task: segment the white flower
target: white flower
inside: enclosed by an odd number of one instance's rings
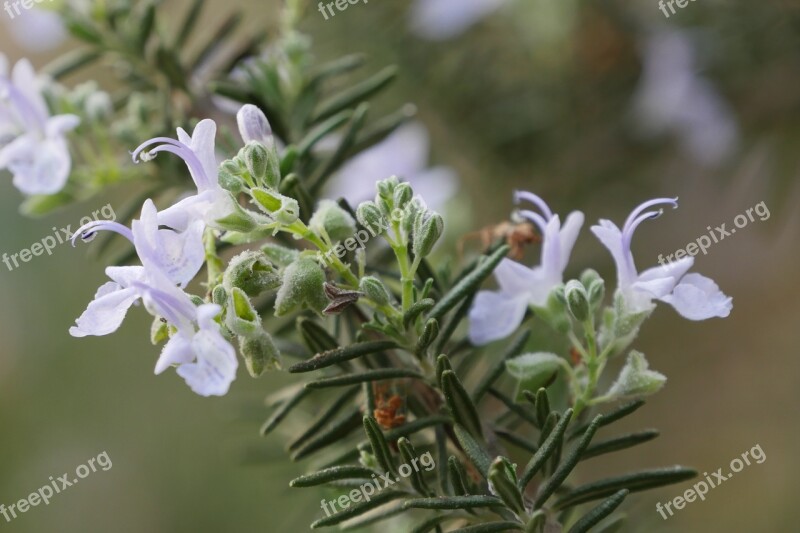
[[[670,304],[684,317],[691,320],[702,320],[714,317],[727,317],[732,309],[732,298],[725,296],[712,280],[698,274],[686,274],[693,264],[694,258],[688,257],[638,273],[630,250],[632,236],[636,229],[643,221],[659,217],[663,210],[645,211],[655,206],[667,204],[677,208],[677,199],[657,198],[641,204],[630,214],[621,230],[609,220],[600,220],[598,224],[590,229],[611,253],[617,266],[618,280],[618,290],[623,299],[627,311],[631,313],[650,312],[654,307],[653,300],[657,299]]]
[[[507,2],[509,0],[416,0],[412,7],[410,25],[413,33],[426,39],[440,41],[447,40],[457,36],[479,21],[487,16]]]
[[[0,135],[0,169],[7,168],[13,175],[13,183],[24,195],[53,194],[61,190],[67,181],[71,167],[71,160],[64,134],[80,124],[76,115],[64,115],[50,116],[35,73],[27,59],[22,59],[16,63],[9,78],[7,60],[0,53]],[[3,137],[14,139],[3,146]]]
[[[455,171],[448,167],[428,167],[429,149],[429,135],[424,126],[417,122],[400,127],[382,142],[362,152],[345,164],[331,182],[327,192],[332,197],[345,197],[353,206],[373,198],[375,193],[375,181],[397,175],[411,185],[416,195],[424,198],[427,206],[433,210],[438,209],[456,193],[458,181]]]
[[[517,192],[514,199],[518,203],[524,199],[538,206],[542,214],[524,209],[518,213],[538,226],[543,235],[543,240],[540,266],[530,268],[509,259],[503,259],[494,271],[500,291],[479,291],[469,313],[469,338],[474,345],[481,345],[505,337],[511,333],[520,325],[529,306],[544,307],[550,292],[563,281],[563,272],[567,265],[571,251],[584,221],[583,213],[575,211],[569,214],[562,228],[558,214],[554,214],[540,197],[528,192]]]
[[[198,192],[186,198],[159,213],[159,223],[182,232],[194,221],[201,220],[211,227],[215,227],[215,222],[234,211],[232,196],[219,185],[215,146],[216,123],[209,119],[204,119],[197,124],[191,136],[181,128],[177,128],[178,140],[165,137],[153,138],[140,145],[132,154],[134,162],[152,160],[159,152],[167,152],[175,154],[185,161]],[[145,149],[153,145],[158,145],[151,149]]]

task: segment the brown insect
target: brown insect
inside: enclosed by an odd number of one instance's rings
[[[405,403],[402,397],[396,394],[387,395],[388,385],[374,385],[374,389],[376,407],[373,414],[379,425],[385,429],[390,429],[395,428],[404,424],[406,420],[406,415],[401,413],[404,411]]]
[[[509,256],[513,259],[518,260],[522,259],[525,245],[540,243],[542,239],[540,235],[536,232],[534,225],[528,222],[522,222],[516,223],[507,221],[493,226],[488,226],[477,231],[468,233],[461,238],[458,243],[458,253],[463,256],[464,244],[469,240],[477,238],[480,239],[483,248],[488,248],[492,242],[497,239],[504,239],[511,248]]]

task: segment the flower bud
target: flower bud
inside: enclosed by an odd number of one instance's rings
[[[633,350],[629,355],[626,364],[621,371],[617,380],[608,391],[607,396],[615,398],[634,396],[650,395],[655,393],[663,387],[667,378],[662,374],[655,371],[649,370],[649,365],[644,355],[640,352]]]
[[[248,371],[253,378],[258,377],[263,374],[266,369],[280,369],[280,353],[269,334],[262,330],[261,331],[249,337],[240,337],[239,342],[240,352],[242,355]]]
[[[222,284],[217,284],[212,291],[212,302],[220,306],[223,306],[227,304],[227,292]]]
[[[584,322],[589,318],[590,314],[589,299],[585,288],[581,282],[576,280],[570,280],[565,287],[565,295],[567,303],[567,307],[571,315],[579,322]]]
[[[231,260],[223,276],[223,283],[228,290],[236,287],[241,289],[249,296],[256,296],[265,291],[277,288],[280,284],[280,277],[263,252],[245,251]]]
[[[245,189],[245,183],[240,177],[221,168],[218,174],[218,182],[222,188],[234,194],[237,194],[241,192]]]
[[[226,317],[226,326],[236,335],[247,337],[255,334],[261,327],[261,321],[258,314],[249,298],[243,290],[237,287],[233,287],[229,292],[229,296]]]
[[[237,123],[241,137],[245,143],[256,142],[265,144],[272,139],[272,131],[266,115],[256,106],[251,104],[245,104],[237,113]]]
[[[220,170],[227,172],[235,176],[240,176],[242,173],[242,169],[237,161],[232,159],[227,159],[220,164]]]
[[[103,91],[96,91],[87,96],[84,106],[87,117],[91,120],[96,121],[100,121],[110,117],[113,111],[113,105],[109,94]]]
[[[378,196],[388,201],[392,200],[394,195],[394,191],[397,186],[399,182],[397,176],[393,176],[387,179],[377,182],[376,187],[378,192]]]
[[[394,190],[393,195],[393,208],[404,208],[407,203],[411,200],[413,196],[413,192],[412,188],[409,183],[404,182],[397,185]]]
[[[369,299],[379,305],[384,305],[389,303],[390,299],[390,295],[382,282],[378,278],[371,276],[366,276],[360,280],[359,288],[365,295]]]
[[[268,161],[268,154],[266,148],[261,144],[251,140],[243,149],[243,159],[250,175],[259,182],[266,176]]]
[[[587,289],[590,304],[593,308],[598,306],[602,301],[604,297],[605,293],[605,284],[604,279],[600,278],[591,282]]]
[[[257,229],[259,224],[253,215],[256,213],[251,213],[243,208],[230,196],[230,201],[226,204],[228,211],[224,217],[216,220],[212,226],[222,230],[233,231],[244,233],[248,233]]]
[[[418,219],[413,236],[413,251],[415,256],[420,257],[425,257],[429,254],[436,243],[441,236],[444,228],[444,222],[442,217],[437,213],[433,213],[424,220],[422,218]]]
[[[296,250],[273,243],[267,243],[261,247],[261,250],[272,263],[281,267],[286,267],[297,259],[299,252]]]
[[[320,313],[329,303],[324,291],[325,274],[317,262],[308,257],[300,257],[284,269],[281,287],[278,292],[275,304],[275,315],[279,317],[283,316],[299,307],[303,308],[308,307]]]
[[[370,228],[374,231],[382,233],[384,224],[384,218],[380,210],[374,202],[370,201],[364,201],[358,207],[356,213],[356,217],[359,223],[366,228]]]
[[[282,224],[289,225],[295,222],[299,217],[299,207],[298,202],[294,199],[264,188],[252,188],[250,192],[253,198],[261,209]]]
[[[318,234],[322,234],[327,233],[331,240],[335,242],[343,240],[353,235],[356,231],[355,222],[350,214],[332,200],[321,200],[316,211],[309,221],[309,228]]]

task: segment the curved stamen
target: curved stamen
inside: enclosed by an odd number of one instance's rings
[[[119,234],[127,238],[132,243],[134,243],[133,234],[129,228],[119,223],[111,221],[93,221],[82,226],[75,231],[70,239],[73,247],[75,246],[75,241],[79,238],[85,241],[91,237],[98,231],[111,231]]]
[[[644,221],[658,218],[664,213],[663,209],[659,209],[658,211],[652,211],[642,214],[625,226],[624,230],[622,234],[623,240],[623,250],[630,250],[631,242],[633,234],[638,226]]]
[[[524,200],[534,204],[541,210],[547,220],[552,219],[553,214],[549,207],[542,198],[535,194],[527,191],[516,190],[514,193],[514,202],[517,204]]]
[[[528,210],[517,210],[516,212],[522,217],[536,224],[544,236],[546,229],[548,222],[538,213]]]
[[[40,113],[36,110],[27,97],[12,83],[6,79],[0,79],[0,88],[4,89],[11,103],[11,108],[17,110],[27,129],[32,129],[36,128],[42,131],[45,129],[46,117],[42,117]]]
[[[626,220],[626,221],[623,227],[623,234],[630,232],[632,234],[630,227],[641,213],[650,208],[657,205],[668,204],[672,205],[675,210],[678,206],[678,197],[674,198],[658,198],[647,201],[641,204],[634,209]]]
[[[131,154],[134,162],[145,161],[149,161],[153,159],[158,152],[167,152],[172,153],[183,159],[189,168],[198,190],[204,190],[211,187],[212,183],[210,179],[206,174],[201,162],[195,153],[185,144],[173,139],[165,137],[156,137],[145,142],[135,149]],[[148,147],[158,143],[164,143],[148,151],[144,150]]]

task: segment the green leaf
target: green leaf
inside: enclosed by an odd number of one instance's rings
[[[488,478],[488,472],[492,462],[491,458],[486,451],[464,427],[458,424],[454,424],[454,429],[456,437],[464,452],[484,478]]]
[[[421,314],[426,312],[435,306],[435,301],[429,298],[425,298],[412,305],[403,315],[403,324],[407,329],[412,322]]]
[[[555,373],[567,363],[562,358],[555,354],[547,352],[538,352],[534,353],[527,353],[506,361],[506,367],[510,375],[516,379],[517,385],[515,394],[518,402],[523,398],[523,391],[536,391],[550,381]]]
[[[317,194],[325,182],[339,167],[347,158],[359,132],[364,125],[369,107],[368,103],[364,102],[355,109],[342,138],[337,148],[331,156],[320,165],[319,169],[310,180],[309,190],[313,194]]]
[[[523,348],[530,336],[530,330],[526,330],[519,335],[510,343],[501,357],[489,369],[482,380],[476,388],[473,394],[473,401],[477,404],[496,380],[502,375],[505,369],[505,361],[510,358],[518,354]]]
[[[626,449],[652,440],[659,436],[659,431],[652,429],[633,433],[610,439],[594,444],[585,450],[580,460],[584,460],[604,454]]]
[[[143,52],[154,27],[156,13],[154,4],[150,3],[144,8],[144,12],[137,23],[136,45],[139,51]]]
[[[291,410],[299,404],[301,400],[311,393],[310,389],[301,388],[287,400],[283,402],[268,420],[263,425],[261,429],[261,433],[264,437],[273,430],[288,414]]]
[[[445,354],[442,354],[437,357],[435,370],[436,372],[437,382],[441,388],[442,385],[442,375],[446,370],[453,371],[452,365],[449,359]]]
[[[175,42],[176,49],[181,49],[186,42],[188,38],[192,33],[196,23],[201,13],[205,3],[205,0],[193,0],[192,4],[183,20],[183,22],[180,26],[181,30]]]
[[[500,438],[521,449],[526,451],[531,454],[533,454],[539,449],[535,445],[518,436],[512,432],[499,429],[495,429],[494,433]]]
[[[529,412],[521,406],[517,404],[509,397],[494,388],[490,388],[489,393],[500,401],[511,411],[516,414],[521,418],[536,426],[537,424],[535,417],[532,413]]]
[[[313,353],[328,352],[339,348],[338,341],[333,337],[319,324],[314,320],[304,317],[297,318],[297,327],[306,344]]]
[[[540,388],[537,392],[535,398],[535,406],[538,420],[540,427],[543,427],[547,419],[551,412],[548,395],[545,388]],[[588,425],[584,430],[588,428]]]
[[[462,463],[457,460],[454,456],[449,456],[447,466],[450,481],[456,496],[465,496],[470,494],[469,486],[470,487],[468,475]]]
[[[534,503],[535,508],[540,508],[547,500],[561,485],[566,479],[569,474],[577,464],[583,451],[587,448],[597,430],[602,419],[602,415],[597,415],[574,450],[565,458],[555,471],[540,488],[538,495]]]
[[[562,509],[611,495],[621,489],[627,489],[631,492],[637,492],[685,481],[697,476],[697,471],[683,467],[675,466],[666,468],[647,470],[604,479],[580,486],[567,492],[555,504],[555,509]]]
[[[623,501],[629,493],[627,489],[622,489],[588,512],[582,517],[570,528],[569,533],[586,533],[595,525],[603,519],[611,514]]]
[[[311,528],[314,529],[335,525],[349,519],[363,514],[386,503],[406,496],[407,492],[390,490],[381,492],[372,497],[370,501],[355,504],[351,504],[348,508],[341,510],[331,516],[320,519],[311,524]]]
[[[516,522],[503,521],[501,522],[494,522],[478,524],[458,529],[452,533],[490,533],[512,531],[523,531],[522,525]]]
[[[291,456],[291,461],[298,461],[317,451],[340,441],[361,425],[362,416],[359,410],[355,409],[350,415],[336,422],[315,438],[308,441]]]
[[[464,509],[484,507],[503,507],[503,503],[500,499],[493,496],[479,495],[473,495],[469,496],[440,497],[428,498],[420,498],[410,499],[404,502],[404,508],[409,509],[434,509],[438,510],[453,509]]]
[[[306,383],[305,387],[309,389],[315,389],[331,387],[344,386],[360,383],[399,378],[409,378],[424,379],[423,375],[413,370],[388,368],[390,369],[381,369],[351,374],[345,374],[329,378],[325,378],[318,380]]]
[[[350,402],[360,389],[359,387],[353,387],[340,396],[335,402],[328,407],[306,431],[289,444],[288,451],[294,451],[324,427],[328,422],[334,418],[336,414]]]
[[[562,439],[573,413],[572,409],[567,409],[561,417],[558,423],[527,464],[520,477],[519,484],[520,489],[524,490],[527,485],[543,466],[547,460],[561,444]]]
[[[470,397],[453,371],[447,370],[442,373],[441,380],[445,401],[455,421],[466,429],[474,438],[483,440],[483,433],[479,416],[477,410]]]
[[[390,341],[370,341],[338,348],[320,353],[309,359],[296,364],[290,367],[288,371],[292,373],[308,372],[325,368],[346,361],[367,355],[383,351],[397,348],[397,344]]]
[[[353,117],[353,110],[345,110],[330,117],[310,130],[297,145],[297,157],[302,158],[307,156],[316,143],[344,124]]]
[[[387,441],[380,427],[375,419],[370,416],[363,417],[363,425],[374,455],[384,472],[390,472],[396,475],[396,465]]]
[[[419,455],[418,453],[412,444],[407,438],[403,437],[397,441],[397,446],[406,465],[417,464],[413,462],[418,460]],[[432,495],[432,493],[426,482],[422,473],[416,467],[411,472],[410,479],[411,484],[418,493],[422,495]]]
[[[60,56],[44,67],[42,72],[45,72],[57,80],[64,77],[81,68],[90,64],[102,56],[101,52],[94,50],[76,49],[68,52]]]
[[[438,526],[442,523],[448,520],[452,520],[452,517],[445,515],[440,516],[435,516],[429,519],[415,527],[410,533],[427,533]]]
[[[422,357],[426,352],[427,348],[430,346],[439,334],[439,324],[437,320],[433,319],[429,319],[426,323],[414,349],[414,353]]]
[[[359,465],[344,465],[329,468],[309,474],[303,475],[292,480],[289,484],[290,487],[303,488],[321,485],[333,481],[347,479],[369,479],[377,472]]]
[[[466,317],[474,299],[474,295],[470,295],[465,299],[463,300],[456,310],[450,317],[447,322],[442,333],[438,336],[438,341],[435,348],[435,354],[444,351],[445,346],[456,330],[461,321]],[[421,264],[426,262],[425,260]]]
[[[309,85],[317,84],[325,79],[330,77],[347,73],[360,67],[365,63],[365,58],[363,54],[351,54],[334,60],[319,66],[309,73]]]
[[[398,70],[397,67],[391,66],[385,68],[371,77],[363,81],[351,86],[335,96],[320,104],[315,112],[311,122],[314,123],[329,117],[343,110],[359,103],[365,101],[385,87],[395,79]]]
[[[625,404],[603,415],[600,427],[604,427],[633,413],[646,403],[644,400],[640,399]],[[575,429],[570,435],[568,440],[572,440],[585,432],[589,425],[590,424],[584,424]]]
[[[522,517],[526,512],[521,493],[516,484],[516,479],[512,479],[515,475],[513,470],[508,463],[508,460],[502,457],[499,457],[494,460],[489,470],[488,477],[493,489],[493,493],[497,494],[510,510]]]
[[[507,255],[510,250],[510,246],[504,245],[499,248],[489,256],[484,257],[483,261],[479,262],[474,269],[465,276],[452,288],[443,296],[430,312],[427,318],[434,318],[438,320],[445,314],[458,304],[461,300],[478,289],[481,283],[491,274],[502,259]]]

